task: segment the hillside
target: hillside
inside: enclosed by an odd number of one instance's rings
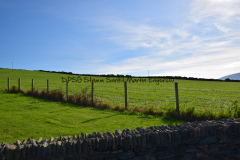
[[[231,80],[240,80],[240,73],[237,73],[229,75],[219,78],[220,80],[224,80],[228,78]]]

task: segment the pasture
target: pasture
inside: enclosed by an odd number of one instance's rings
[[[189,80],[180,80],[176,79],[173,81],[178,83],[180,114],[184,117],[188,116],[203,119],[215,119],[231,117],[238,117],[240,112],[239,110],[240,102],[239,104],[240,96],[240,82],[211,81]],[[175,90],[173,82],[161,82],[157,84],[156,82],[149,83],[148,80],[144,83],[140,82],[128,83],[128,104],[130,108],[136,107],[142,109],[147,108],[152,110],[157,113],[158,112],[164,113],[175,116]],[[75,77],[75,81],[78,77],[77,75],[73,75],[58,73],[53,73],[36,71],[0,69],[1,78],[0,81],[0,88],[7,88],[7,78],[10,77],[10,86],[18,86],[18,78],[21,78],[21,88],[26,91],[31,89],[31,82],[33,78],[35,88],[39,90],[46,89],[47,85],[47,79],[49,79],[49,89],[61,89],[65,94],[66,90],[66,84],[62,78]],[[107,80],[106,77],[85,76],[81,76],[81,83],[75,82],[73,78],[69,83],[69,95],[82,91],[87,87],[89,88],[88,93],[91,93],[91,82],[86,80],[95,79],[101,80],[105,82],[96,82],[94,85],[94,93],[98,101],[102,101],[106,104],[114,106],[120,106],[124,107],[124,82],[111,82],[107,83],[107,81],[116,79],[117,78],[110,78]]]

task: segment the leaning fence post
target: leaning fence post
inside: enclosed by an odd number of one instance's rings
[[[94,88],[94,82],[92,82],[92,97],[91,102],[93,108],[93,100]]]
[[[49,92],[49,80],[47,80],[47,98],[48,100]]]
[[[19,77],[18,86],[18,92],[20,92],[20,86],[21,82]]]
[[[128,108],[127,103],[127,82],[125,80],[124,84],[125,92],[125,110],[127,110],[127,106]]]
[[[68,102],[68,80],[66,83],[66,99]]]
[[[32,78],[32,95],[33,97],[33,92],[34,80]]]
[[[179,105],[178,92],[178,84],[179,83],[175,82],[175,89],[176,103],[176,107],[177,117],[180,118],[179,115]]]
[[[10,78],[8,78],[8,93],[10,89]]]

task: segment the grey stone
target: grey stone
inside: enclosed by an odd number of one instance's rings
[[[149,133],[146,133],[146,143],[149,144]]]
[[[81,137],[80,136],[80,134],[78,134],[77,139],[78,141]]]
[[[158,132],[154,132],[154,136],[156,140],[156,144],[160,144],[161,143],[160,140],[160,135],[159,137]]]
[[[88,143],[87,139],[84,139],[82,145],[82,149],[83,153],[87,153],[88,151]]]
[[[187,150],[186,151],[187,153],[192,152],[199,152],[201,150],[197,149],[194,145],[189,145]]]
[[[224,136],[225,131],[225,127],[223,125],[217,124],[215,126],[217,136]]]
[[[60,153],[63,155],[66,155],[67,151],[66,146],[66,141],[62,141],[61,144],[61,148],[59,149],[61,149]]]
[[[168,142],[168,134],[166,130],[164,131],[163,132],[163,138],[164,136],[163,142]]]
[[[113,134],[112,143],[112,149],[115,150],[117,149],[116,140],[116,138]]]
[[[176,142],[180,142],[181,140],[181,136],[180,131],[176,130],[173,130],[174,136],[174,141]]]
[[[144,151],[138,152],[136,154],[141,156],[142,155],[150,154],[156,151],[157,147],[153,147],[153,148],[148,149]]]
[[[104,150],[108,150],[108,137],[105,137],[104,140]]]
[[[226,144],[209,144],[209,148],[215,148],[226,147]]]
[[[122,131],[118,129],[115,131],[115,134],[119,136],[120,135],[122,134]]]
[[[61,152],[61,141],[57,141],[56,144],[56,154],[60,154]]]
[[[49,141],[49,142],[53,142],[54,140],[54,138],[52,136]]]
[[[71,142],[68,141],[67,144],[67,153],[70,154],[72,153],[72,146]]]
[[[77,141],[76,148],[76,152],[77,154],[81,154],[81,142],[79,138]]]
[[[96,148],[95,142],[95,138],[91,138],[92,145],[91,143],[92,147],[92,149],[95,150]]]
[[[225,129],[225,130],[229,136],[233,134],[233,123],[229,123],[232,125],[224,125]]]
[[[123,153],[119,153],[117,158],[120,159],[127,159],[134,158],[135,157],[135,153],[133,152],[121,152]]]
[[[21,145],[21,144],[20,140],[17,140],[16,143],[16,145]]]
[[[4,151],[5,149],[5,155],[7,160],[11,160],[15,159],[15,155],[13,154],[15,154],[15,150],[17,146],[15,145],[10,145],[7,143],[6,143],[5,147]]]
[[[240,140],[234,139],[231,140],[226,144],[229,145],[232,146],[230,145],[240,144]]]
[[[154,136],[152,132],[150,133],[149,134],[149,140],[151,144],[155,144],[156,141]]]
[[[96,138],[97,134],[96,132],[93,132],[92,135],[93,138]]]
[[[141,135],[139,134],[136,135],[137,141],[137,145],[140,146],[141,146]]]
[[[43,158],[44,157],[48,154],[48,144],[45,140],[43,144],[41,147],[42,147],[41,152],[43,153],[41,153]]]
[[[88,150],[92,150],[93,146],[92,148],[92,139],[90,138],[86,139],[88,140]]]
[[[100,147],[100,146],[99,142],[100,144],[98,136],[95,140],[95,146],[98,151]]]
[[[108,158],[105,160],[119,160],[116,158]]]
[[[51,145],[51,155],[55,155],[56,153],[56,142],[53,142],[49,145]]]
[[[34,159],[37,155],[37,149],[38,145],[37,145],[35,140],[33,138],[32,143],[32,156]]]
[[[81,139],[82,139],[86,138],[84,136],[84,134],[85,133],[81,132]]]
[[[167,133],[167,142],[171,142],[171,138],[172,140],[171,136],[171,134],[172,136],[171,131],[168,130]]]
[[[200,130],[201,137],[205,137],[206,135],[205,131],[203,126],[199,126],[199,130]]]
[[[199,144],[205,144],[216,143],[217,142],[217,138],[215,137],[206,137],[208,138],[204,138],[199,141]]]
[[[22,150],[24,146],[22,145],[17,145],[15,151],[15,160],[20,160]]]
[[[185,140],[186,139],[186,135],[184,131],[183,130],[179,130],[179,132],[181,135],[181,139]]]
[[[236,153],[236,151],[234,150],[228,150],[220,151],[219,149],[219,151],[213,154],[213,155],[218,156],[228,156],[228,155]]]
[[[102,138],[103,137],[101,133],[99,131],[97,134],[98,138]]]
[[[133,144],[134,148],[138,146],[137,142],[137,138],[135,132],[133,135],[132,133]]]
[[[113,145],[113,139],[112,138],[108,138],[107,147],[110,151],[112,151]]]
[[[42,144],[39,143],[38,145],[37,152],[37,158],[40,158],[42,154]],[[22,156],[24,154],[22,150]]]
[[[144,132],[142,135],[141,133],[142,143],[142,147],[145,147],[146,145],[146,134]]]
[[[188,127],[185,127],[186,130],[188,134],[188,138],[192,138],[193,136],[192,130]]]
[[[29,159],[33,158],[32,153],[33,152],[32,149],[32,144],[26,144],[27,149],[26,147],[27,153],[27,158]]]
[[[133,140],[131,135],[128,135],[129,145],[130,149],[134,148],[133,147]]]
[[[198,137],[195,129],[196,128],[190,127],[190,129],[192,132],[192,137],[194,138]]]

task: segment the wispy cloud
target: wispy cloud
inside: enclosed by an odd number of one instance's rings
[[[126,57],[122,62],[117,62],[110,65],[99,66],[99,72],[103,72],[106,67],[109,68],[108,73],[139,73],[140,70],[146,70],[150,69],[156,75],[181,75],[202,77],[209,78],[218,78],[228,73],[231,65],[231,73],[239,72],[238,66],[239,62],[239,48],[233,47],[239,34],[239,29],[233,26],[237,23],[236,21],[240,13],[240,5],[239,1],[195,0],[190,6],[189,19],[186,18],[184,27],[176,26],[169,28],[165,26],[157,26],[135,22],[129,22],[117,19],[108,21],[107,24],[101,23],[109,30],[114,31],[112,35],[106,38],[119,45],[124,46],[128,49],[135,50],[144,48],[148,50],[147,54],[130,58]],[[202,33],[197,30],[201,25]]]
[[[22,17],[27,16],[27,13],[35,14],[41,17],[36,24],[44,24],[45,28],[32,24],[31,25],[39,30],[39,35],[33,38],[30,34],[28,39],[33,39],[41,35],[41,33],[49,33],[45,39],[52,39],[45,43],[35,44],[36,48],[41,48],[40,46],[47,46],[43,49],[53,59],[59,58],[57,61],[51,60],[55,65],[64,64],[68,71],[83,73],[105,73],[124,74],[141,75],[151,69],[151,75],[174,75],[191,76],[210,78],[218,78],[222,76],[231,74],[239,71],[239,65],[240,23],[240,0],[207,0],[177,1],[173,5],[168,1],[151,1],[147,4],[143,1],[130,1],[124,0],[119,2],[105,1],[76,1],[73,3],[69,3],[53,1],[45,1],[45,3],[39,6],[39,3],[29,2],[30,9],[23,14]],[[8,39],[15,39],[15,35]],[[29,24],[26,18],[21,19],[24,20]],[[24,21],[22,28],[26,27]],[[7,36],[12,35],[1,32]],[[24,3],[20,7],[25,8]],[[14,7],[19,8],[16,4]],[[23,12],[19,9],[19,13]]]
[[[196,23],[198,23],[207,19],[209,20],[210,19],[219,22],[232,22],[240,13],[239,6],[240,8],[240,1],[238,0],[196,0],[191,3],[191,15],[193,16],[189,17]]]

